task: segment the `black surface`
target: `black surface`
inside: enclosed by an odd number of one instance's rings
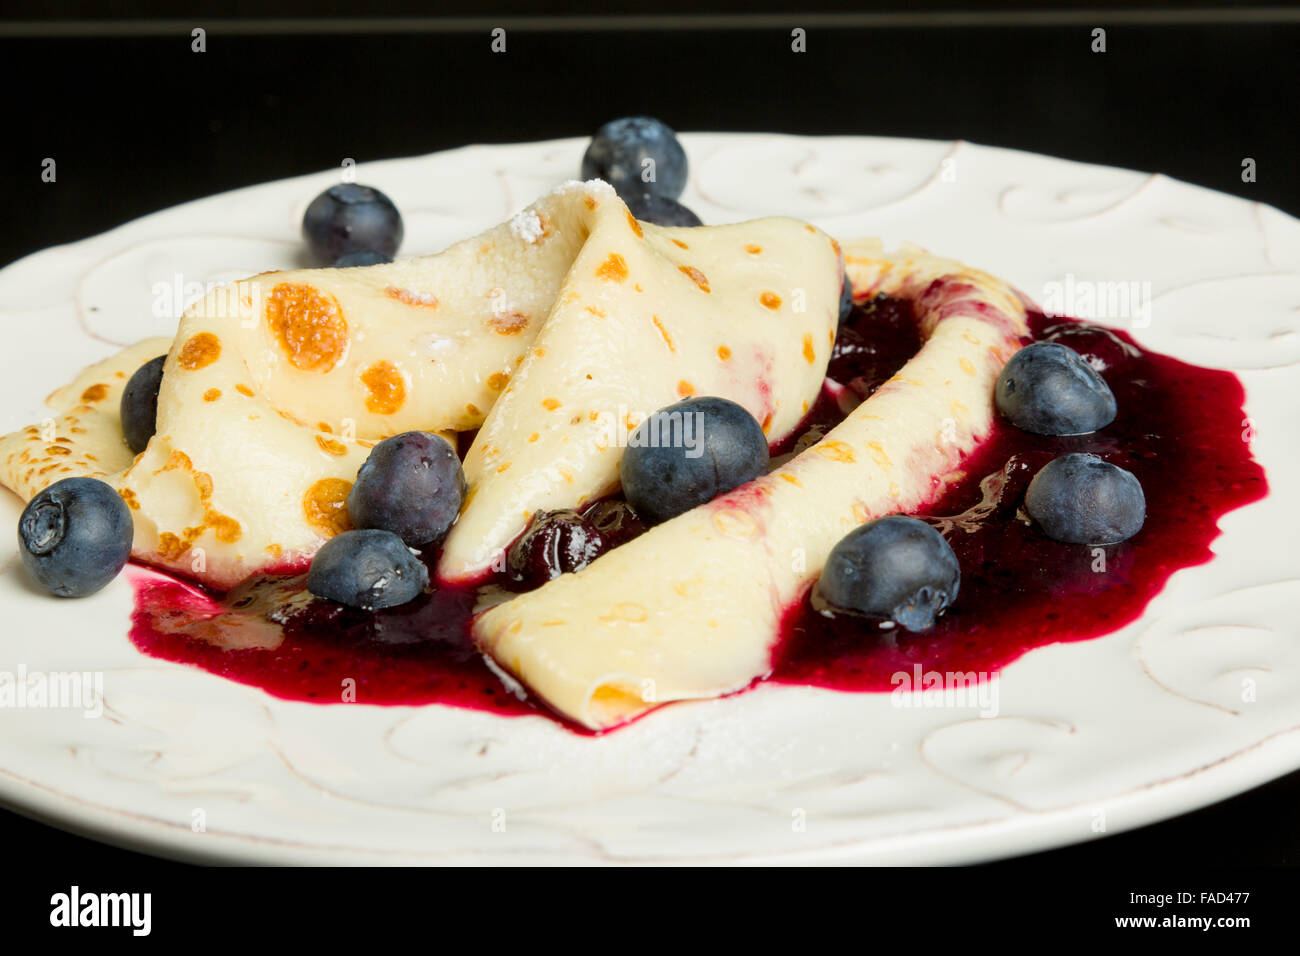
[[[95,233],[169,205],[223,190],[335,166],[345,155],[361,160],[417,154],[472,142],[522,141],[588,133],[607,118],[634,112],[652,112],[682,130],[750,130],[955,138],[1164,173],[1300,213],[1293,70],[1300,37],[1298,23],[1110,25],[1104,12],[1094,24],[1108,28],[1108,53],[1089,52],[1091,25],[810,29],[807,54],[790,53],[788,28],[603,32],[511,31],[507,55],[493,56],[479,31],[440,32],[429,27],[372,35],[227,34],[209,18],[207,53],[191,54],[188,27],[153,36],[6,37],[0,20],[0,88],[5,89],[2,164],[6,228],[0,232],[0,262]],[[1084,864],[1122,875],[1150,865],[1294,865],[1300,861],[1300,773],[1222,804],[1138,831],[998,865],[1000,869],[1072,870]],[[141,858],[0,813],[0,841],[13,852],[72,859],[101,872],[132,870]],[[49,17],[50,5],[16,3],[11,17]],[[1259,181],[1248,185],[1239,178],[1243,157],[1256,159]],[[58,160],[57,184],[39,181],[44,156]],[[93,4],[61,4],[54,11],[104,16]],[[515,14],[545,11],[542,3],[508,4]],[[443,13],[477,13],[469,3],[444,5]],[[657,3],[659,12],[701,8],[695,4]],[[302,3],[287,13],[318,12],[329,5]],[[146,17],[171,15],[161,6],[133,11]],[[969,9],[969,4],[930,3],[921,7]],[[227,8],[252,17],[262,5]]]

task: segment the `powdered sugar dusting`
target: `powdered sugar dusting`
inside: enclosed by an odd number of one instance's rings
[[[524,242],[535,245],[542,237],[544,233],[544,225],[539,215],[533,208],[529,207],[521,211],[510,220],[509,227],[514,236]]]

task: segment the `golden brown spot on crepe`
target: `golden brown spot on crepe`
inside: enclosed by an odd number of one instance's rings
[[[831,247],[837,258],[841,257],[842,253],[841,247],[837,240],[831,237],[830,241]]]
[[[634,290],[639,293],[644,291],[642,287],[639,283],[634,283]]]
[[[803,487],[799,481],[794,475],[787,473],[780,473],[780,478],[797,487]]]
[[[803,348],[802,353],[807,362],[812,365],[815,362],[816,356],[812,337],[810,333],[805,333],[803,340]]]
[[[346,454],[346,446],[335,439],[319,434],[315,436],[316,442],[323,452],[336,456],[342,456]]]
[[[675,344],[670,334],[667,330],[658,316],[652,316],[652,321],[671,353],[676,351]]]
[[[46,455],[56,455],[65,456],[71,454],[71,449],[57,445],[50,445],[45,449]]]
[[[690,248],[687,243],[675,238],[674,237],[671,241],[680,248],[684,249],[688,249]]]
[[[605,281],[624,282],[628,276],[628,270],[625,259],[617,253],[610,253],[606,260],[599,266],[596,272],[597,277]]]
[[[762,305],[772,310],[776,310],[780,308],[782,301],[780,296],[770,291],[765,291],[759,297]]]
[[[267,323],[294,367],[304,371],[329,372],[341,359],[348,345],[348,328],[340,307],[333,295],[320,291],[308,284],[281,282],[274,287],[268,297],[265,311]]]
[[[530,443],[536,442],[539,437],[539,433],[535,432],[531,433],[527,440]]]
[[[278,558],[282,555],[283,548],[277,543],[271,543],[264,548],[265,552],[273,557]]]
[[[352,486],[351,482],[337,478],[325,478],[317,481],[309,487],[303,498],[303,510],[308,523],[323,536],[331,537],[343,531],[352,530],[352,523],[347,508],[346,500]]]
[[[482,412],[472,403],[467,403],[466,408],[467,413],[472,416],[481,416]]]
[[[82,403],[91,403],[99,401],[105,398],[108,392],[108,386],[103,384],[94,384],[85,389],[81,396]]]
[[[964,331],[962,334],[962,338],[969,343],[975,345],[980,345],[981,341],[978,337],[973,335],[968,331]]]
[[[439,303],[437,298],[429,294],[421,294],[402,288],[388,287],[384,289],[384,294],[388,297],[409,306],[431,309],[436,309]]]
[[[765,435],[768,433],[771,426],[773,416],[770,411],[764,418],[761,424],[761,429]]]
[[[529,324],[529,317],[520,312],[512,312],[507,314],[495,315],[488,319],[487,324],[498,334],[508,336],[516,335],[523,331]]]
[[[217,336],[209,332],[200,332],[188,339],[183,346],[178,357],[177,364],[181,367],[188,370],[198,370],[211,364],[219,358],[221,351],[221,343]]]
[[[962,357],[959,362],[961,369],[968,375],[973,376],[977,373],[975,367],[973,364],[968,358]]]
[[[866,446],[871,456],[876,463],[882,467],[887,468],[892,467],[892,463],[880,442],[868,442]]]
[[[575,479],[572,473],[566,469],[562,468],[558,470],[561,476],[562,476],[566,483],[573,483]]]
[[[805,224],[804,228],[809,232],[815,234],[816,230],[813,226]]]
[[[502,473],[511,467],[511,462],[506,462],[500,466],[496,469],[497,473]]]
[[[866,523],[871,517],[869,510],[860,502],[854,502],[852,508],[854,519],[858,524]]]
[[[222,394],[220,388],[208,388],[203,394],[203,398],[205,402],[212,402],[217,400]]]
[[[703,291],[707,293],[711,291],[707,277],[699,270],[691,266],[680,266],[679,271],[686,275]]]
[[[322,421],[317,423],[317,429],[328,434],[332,434],[333,432],[332,426],[327,422]]]
[[[603,318],[607,317],[607,313],[602,309],[594,305],[586,305],[586,311],[598,317]]]
[[[745,246],[745,250],[748,254],[755,255],[762,254],[762,246],[752,243]]]
[[[119,494],[130,509],[138,510],[140,506],[136,495],[132,489],[128,488],[121,488]]]
[[[373,364],[362,373],[360,378],[368,393],[365,400],[366,408],[373,413],[385,415],[393,414],[402,407],[406,399],[406,387],[401,373],[394,364],[386,360],[382,360]]]
[[[843,442],[835,440],[824,440],[813,446],[813,451],[820,456],[829,460],[837,462],[849,463],[855,461],[855,457],[851,448]]]
[[[559,408],[561,404],[559,400],[552,397],[548,397],[541,402],[542,406],[549,411],[553,411]]]
[[[681,380],[677,383],[676,390],[678,395],[684,398],[692,396],[695,392],[695,387],[689,381]]]
[[[171,561],[176,559],[188,549],[189,545],[184,542],[177,536],[170,532],[163,532],[159,537],[157,548],[157,552],[164,561]]]
[[[629,210],[627,213],[627,219],[630,227],[636,236],[639,238],[643,236],[643,231],[638,221],[632,215]]]
[[[584,203],[589,210],[594,210],[598,205],[595,199],[588,195],[584,197]]]
[[[237,520],[215,512],[210,512],[205,515],[205,523],[212,529],[215,536],[219,541],[226,543],[233,543],[239,540],[242,535],[242,528]]]
[[[492,389],[499,392],[509,382],[510,374],[503,372],[493,372],[487,379],[487,385]]]
[[[579,232],[581,237],[584,241],[590,237],[590,231],[588,227],[584,222],[579,225]]]
[[[717,354],[722,361],[726,361],[729,360],[732,354],[731,350],[725,345],[718,346]]]
[[[237,391],[246,396],[251,397],[255,394],[249,387],[243,384],[237,384],[235,387]]]

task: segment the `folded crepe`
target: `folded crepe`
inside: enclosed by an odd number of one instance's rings
[[[616,488],[620,450],[634,420],[691,393],[736,399],[758,417],[774,441],[790,431],[816,395],[833,341],[841,264],[838,247],[824,233],[793,219],[767,219],[733,226],[670,229],[637,222],[605,182],[565,184],[497,227],[435,255],[370,267],[268,273],[214,290],[183,313],[175,340],[144,342],[93,368],[54,395],[56,418],[0,439],[0,481],[27,499],[57,479],[80,473],[103,478],[119,490],[136,519],[134,557],[227,589],[253,573],[303,564],[330,536],[350,526],[345,501],[358,469],[377,440],[412,428],[454,433],[483,426],[465,463],[470,486],[466,507],[442,558],[445,577],[467,577],[490,566],[538,509],[570,507]],[[145,451],[134,458],[122,441],[117,406],[125,379],[142,363],[166,350],[156,432]]]
[[[760,478],[654,528],[589,565],[485,612],[473,624],[480,646],[558,712],[591,729],[607,729],[668,701],[716,696],[741,689],[769,672],[771,651],[785,613],[814,583],[834,545],[853,527],[885,514],[912,512],[934,498],[988,432],[994,419],[993,389],[997,375],[1027,333],[1023,300],[1015,290],[993,277],[911,249],[884,256],[874,242],[845,244],[847,269],[859,299],[883,292],[915,300],[923,342],[920,351],[892,378],[814,446]]]

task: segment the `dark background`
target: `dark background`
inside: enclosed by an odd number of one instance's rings
[[[958,138],[1166,174],[1300,213],[1295,69],[1300,48],[1300,11],[1187,1],[1177,13],[1154,3],[1099,2],[1087,13],[1011,3],[857,3],[852,14],[836,14],[832,3],[787,15],[763,0],[731,5],[662,0],[627,7],[642,19],[622,20],[582,5],[528,0],[492,3],[490,16],[473,0],[442,2],[435,18],[419,3],[390,4],[382,15],[344,2],[282,2],[272,18],[265,2],[226,3],[177,20],[165,4],[48,3],[9,0],[0,21],[0,135],[6,229],[0,230],[0,265],[55,243],[78,240],[166,206],[224,190],[336,166],[344,156],[365,160],[418,154],[473,142],[509,142],[588,134],[608,118],[639,112],[656,114],[678,129]],[[1145,866],[1300,864],[1300,772],[1214,807],[1129,834],[995,865],[1007,868],[1100,869],[1120,876]],[[0,843],[13,852],[76,860],[98,872],[138,870],[145,858],[85,841],[0,810]],[[492,55],[487,32],[495,25],[508,29],[508,53]],[[808,30],[808,53],[791,54],[788,31],[798,25]],[[207,29],[207,53],[190,52],[190,29]],[[1090,52],[1091,29],[1107,29],[1107,53]],[[58,162],[57,184],[39,181],[45,156]],[[1240,181],[1244,157],[1257,160],[1258,182]],[[366,22],[318,19],[327,14],[366,18]]]

